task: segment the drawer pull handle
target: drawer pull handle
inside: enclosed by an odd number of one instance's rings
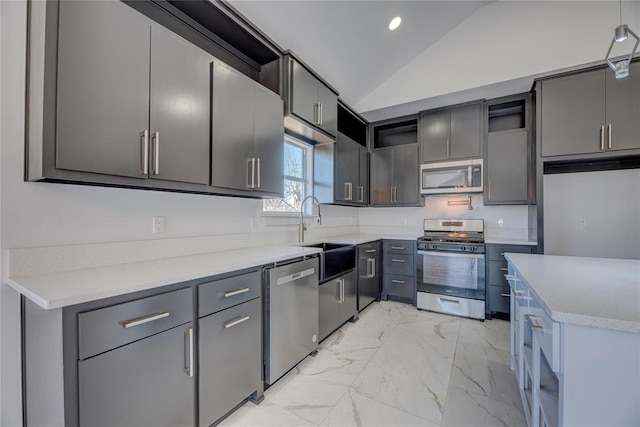
[[[500,296],[505,297],[510,297],[510,294],[506,293],[501,293]]]
[[[447,302],[459,304],[460,302],[461,301],[445,298],[443,298],[439,297],[438,300],[443,302]]]
[[[399,259],[392,259],[392,262],[405,263],[405,260]]]
[[[504,276],[507,281],[512,281],[516,282],[520,280],[514,275],[505,274]]]
[[[392,246],[391,249],[396,250],[406,250],[406,248],[404,247]]]
[[[235,319],[224,323],[224,328],[227,329],[242,323],[250,319],[250,316],[245,316],[243,317],[239,317]]]
[[[503,268],[505,267],[499,269],[502,271],[505,272],[509,271],[508,270],[508,268]]]
[[[241,288],[236,290],[225,292],[223,296],[226,297],[224,298],[230,297],[244,293],[249,292],[250,289],[248,288]]]
[[[154,313],[149,315],[134,319],[122,322],[122,326],[127,329],[133,327],[140,325],[158,320],[169,316],[171,314],[168,312],[162,312],[160,313]]]
[[[397,280],[393,279],[392,282],[392,283],[401,284],[405,284],[406,282],[401,280]]]
[[[369,253],[374,253],[378,251],[375,249],[369,249],[371,250],[367,250],[364,252]]]

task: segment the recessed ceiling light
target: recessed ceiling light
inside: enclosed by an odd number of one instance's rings
[[[388,29],[392,31],[398,28],[400,25],[402,21],[402,18],[399,16],[397,16],[391,20],[389,24]]]

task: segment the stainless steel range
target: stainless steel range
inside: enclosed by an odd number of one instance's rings
[[[466,220],[448,219],[424,219],[424,235],[417,240],[417,307],[421,309],[480,319],[485,319],[485,267],[484,222],[479,219]]]

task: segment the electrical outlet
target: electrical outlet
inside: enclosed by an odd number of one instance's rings
[[[163,216],[154,216],[153,219],[153,234],[160,234],[165,233],[165,217]]]

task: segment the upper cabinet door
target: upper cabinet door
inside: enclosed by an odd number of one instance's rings
[[[371,153],[371,172],[370,195],[372,205],[387,205],[391,204],[391,197],[393,182],[393,159],[394,149],[388,148],[386,149],[376,150]]]
[[[422,162],[427,162],[445,160],[449,159],[450,139],[450,111],[440,111],[442,112],[424,114],[422,118],[422,142],[421,146],[422,156]]]
[[[529,168],[528,149],[528,133],[526,129],[489,133],[487,139],[485,169],[487,182],[485,183],[484,200],[485,204],[526,204],[528,200],[528,172]]]
[[[334,197],[336,201],[340,201],[344,202],[353,200],[349,196],[349,185],[358,185],[352,182],[352,167],[351,156],[352,146],[350,138],[341,133],[339,133],[337,137],[335,148],[335,172]]]
[[[209,184],[210,91],[211,77],[210,64],[212,59],[210,55],[158,25],[154,25],[152,29],[151,50],[150,137],[151,146],[150,165],[150,177],[169,180],[202,184]]]
[[[336,137],[337,131],[337,95],[321,83],[317,82],[318,90],[318,101],[320,104],[320,121],[320,128],[331,135]]]
[[[450,139],[449,158],[453,159],[470,158],[476,158],[481,157],[482,121],[482,104],[469,105],[469,106],[451,109],[450,114]]]
[[[605,69],[606,77],[606,111],[607,133],[607,150],[615,150],[636,149],[640,148],[640,63],[636,62],[630,65],[630,73],[626,78],[616,79],[613,70]]]
[[[59,26],[57,111],[56,168],[129,177],[146,177],[142,162],[145,152],[143,136],[149,125],[150,24],[148,20],[125,4],[117,1],[66,2],[62,0],[59,11]]]
[[[393,148],[394,154],[393,168],[394,184],[396,188],[396,196],[395,204],[402,204],[417,205],[419,202],[419,165],[417,160],[418,156],[418,144],[400,146]]]
[[[538,132],[540,136],[542,148],[541,156],[550,156],[589,153],[599,152],[604,149],[605,129],[605,87],[606,77],[603,69],[540,81],[541,95],[539,99],[540,110],[540,126]]]
[[[367,205],[369,204],[369,154],[366,148],[360,146],[358,151],[359,161],[359,183],[358,188],[356,193],[356,200],[360,203]]]
[[[256,177],[258,186],[257,191],[268,193],[282,197],[284,189],[284,136],[283,103],[281,98],[267,89],[254,84],[254,121],[253,125],[254,131],[254,157],[258,159]]]
[[[291,88],[292,94],[290,100],[292,104],[290,108],[293,113],[310,123],[314,125],[318,125],[318,81],[312,74],[296,61],[292,63]]]
[[[254,135],[253,128],[254,88],[252,82],[245,76],[219,63],[213,64],[212,119],[212,186],[236,189],[249,189],[252,179],[250,175],[252,165],[251,160],[254,156]]]

